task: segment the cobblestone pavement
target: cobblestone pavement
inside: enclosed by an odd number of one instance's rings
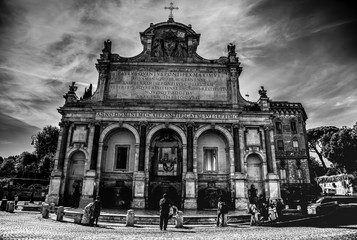
[[[177,229],[169,226],[167,231],[159,231],[158,226],[130,227],[89,227],[67,222],[57,222],[51,219],[43,219],[39,213],[12,213],[0,212],[0,240],[7,239],[129,239],[206,239],[282,239],[357,239],[357,225],[353,225],[333,228],[296,227],[284,228],[252,227],[245,225],[239,225],[217,228],[212,226],[198,227],[199,226],[181,229]]]

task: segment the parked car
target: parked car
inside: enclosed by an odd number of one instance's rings
[[[324,214],[339,207],[342,204],[356,204],[356,208],[357,206],[357,196],[325,196],[320,198],[319,198],[316,202],[309,205],[308,208],[308,214]]]

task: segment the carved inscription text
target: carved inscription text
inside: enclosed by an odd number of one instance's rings
[[[109,98],[114,99],[151,99],[174,100],[191,100],[195,101],[199,100],[212,101],[227,101],[227,74],[222,72],[194,72],[184,71],[180,72],[162,71],[119,71],[111,71],[111,78],[109,86]]]

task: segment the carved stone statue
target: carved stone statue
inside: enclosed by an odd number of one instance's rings
[[[260,96],[262,97],[260,98],[267,98],[267,90],[264,89],[264,86],[261,86],[261,89],[258,91]]]
[[[72,82],[72,85],[69,86],[69,91],[66,93],[65,93],[63,97],[64,97],[66,101],[65,102],[65,103],[76,102],[78,98],[75,92],[76,92],[77,88],[77,86],[75,86],[75,82]]]
[[[152,49],[152,55],[155,57],[161,57],[163,56],[163,52],[162,45],[160,39],[155,39],[154,42]]]
[[[186,57],[187,55],[187,47],[186,42],[182,41],[181,41],[177,44],[177,48],[175,54],[176,57]]]
[[[233,43],[229,43],[227,46],[228,53],[235,53],[235,47],[236,47]]]
[[[75,82],[72,82],[72,85],[69,86],[69,93],[75,93],[75,91],[76,91],[78,87],[76,85],[75,87]]]
[[[104,49],[102,51],[104,52],[102,53],[107,52],[111,53],[111,44],[112,44],[110,40],[109,39],[105,41],[104,42]]]
[[[110,59],[111,51],[111,42],[108,38],[108,40],[104,41],[104,48],[102,50],[103,54],[101,54],[101,59],[106,60]]]

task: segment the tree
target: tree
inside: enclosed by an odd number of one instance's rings
[[[39,173],[41,174],[43,178],[48,178],[52,171],[54,164],[54,157],[56,152],[58,139],[59,135],[59,128],[52,126],[45,126],[42,130],[32,137],[33,144],[35,148],[35,152],[39,160],[38,169]]]
[[[357,171],[357,143],[356,124],[353,128],[343,127],[337,132],[333,133],[329,141],[323,142],[323,155],[337,167],[335,168],[339,168],[350,173]]]
[[[309,129],[307,132],[307,136],[309,149],[311,152],[315,152],[318,156],[320,160],[322,167],[326,170],[327,168],[325,163],[323,159],[323,150],[324,144],[329,141],[333,133],[337,132],[340,130],[336,127],[332,126],[321,126],[323,127],[312,128],[314,129]]]
[[[50,153],[46,155],[40,160],[40,161],[38,169],[39,169],[39,173],[41,174],[42,178],[49,178],[53,169],[54,165],[54,154]]]
[[[26,152],[22,152],[15,161],[16,163],[15,167],[17,174],[18,177],[28,177],[36,175],[38,167],[38,159],[36,155],[32,153]]]
[[[12,158],[5,158],[0,165],[0,176],[3,177],[14,177],[16,175],[15,164],[15,160]]]
[[[59,133],[59,129],[57,127],[51,126],[47,126],[42,129],[42,130],[32,137],[32,144],[33,144],[35,148],[35,152],[39,160],[40,159],[41,159],[47,155],[51,153],[51,154],[55,154],[56,152],[57,145]]]
[[[324,169],[320,161],[316,160],[316,158],[314,157],[310,157],[310,169],[312,174],[313,172],[314,177],[317,177],[322,176],[326,174],[326,169]]]

